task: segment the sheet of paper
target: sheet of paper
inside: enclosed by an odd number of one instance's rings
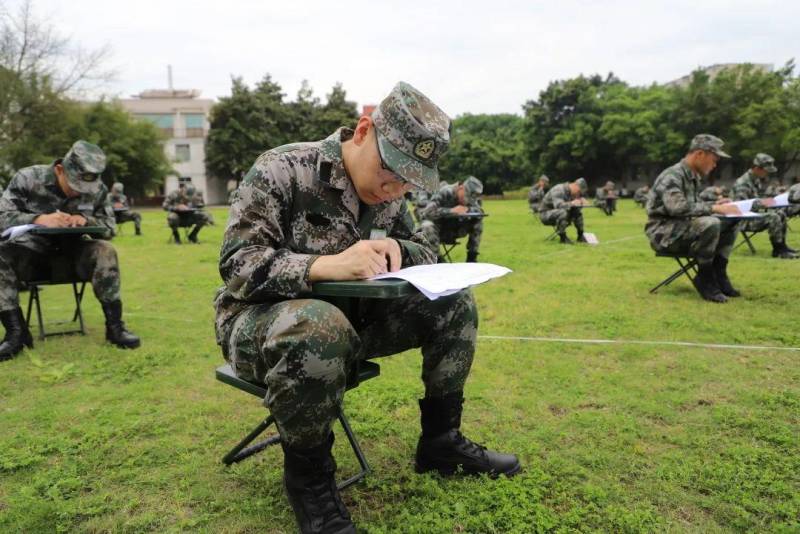
[[[752,211],[752,206],[755,199],[748,199],[744,200],[732,202],[732,204],[737,206],[742,214],[744,214]]]
[[[585,237],[587,243],[591,245],[597,245],[599,244],[599,240],[594,233],[585,232],[584,235],[584,239]]]
[[[789,206],[789,199],[788,201],[789,193],[787,192],[773,197],[774,207],[782,207]]]
[[[457,292],[464,288],[483,283],[491,279],[500,277],[512,272],[509,268],[487,263],[441,263],[437,264],[415,266],[402,269],[396,272],[377,275],[371,279],[376,280],[394,278],[405,279],[431,300]]]
[[[27,224],[25,225],[21,225],[10,227],[3,231],[0,235],[3,239],[8,239],[12,240],[19,236],[24,234],[32,229],[41,226],[36,224]]]

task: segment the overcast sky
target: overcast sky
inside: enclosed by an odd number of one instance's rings
[[[36,0],[36,13],[57,24],[60,31],[89,48],[109,43],[113,51],[111,62],[119,76],[108,92],[125,97],[146,89],[167,87],[167,64],[172,65],[175,88],[200,88],[204,97],[215,98],[229,94],[231,75],[241,76],[251,84],[269,72],[292,100],[304,78],[322,98],[337,81],[342,82],[350,99],[362,104],[378,102],[398,80],[405,80],[427,94],[449,114],[521,112],[521,105],[544,89],[549,81],[583,74],[612,72],[632,85],[665,82],[682,76],[699,66],[730,62],[782,63],[800,55],[800,0],[724,1],[527,1],[436,1],[238,0],[204,1],[164,0]],[[0,0],[12,9],[20,0]]]

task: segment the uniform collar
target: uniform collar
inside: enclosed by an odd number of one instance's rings
[[[321,141],[320,155],[317,169],[321,180],[325,182],[332,187],[339,190],[344,191],[353,185],[346,171],[342,155],[342,143],[352,138],[354,133],[352,129],[346,128],[339,128],[332,134]]]
[[[57,159],[48,167],[43,177],[44,187],[60,197],[67,198],[66,194],[63,191],[58,183],[55,171],[55,165],[60,164],[63,159]]]
[[[681,166],[686,176],[689,178],[699,182],[702,180],[702,176],[691,169],[691,167],[686,163],[685,159],[681,159]]]

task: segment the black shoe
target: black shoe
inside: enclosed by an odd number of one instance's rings
[[[176,244],[181,244],[181,239],[179,233],[177,229],[173,229],[172,232],[173,242]]]
[[[468,251],[467,255],[466,262],[471,263],[473,263],[477,262],[478,252]]]
[[[283,445],[284,455],[284,484],[289,502],[294,512],[301,533],[355,534],[356,530],[349,514],[341,499],[335,480],[336,464],[331,453],[334,438],[332,433],[322,445],[307,449],[296,449]]]
[[[24,318],[21,309],[18,307],[14,309],[0,312],[0,319],[5,329],[5,336],[0,344],[0,361],[4,361],[12,359],[22,351],[24,347],[33,348],[33,339]]]
[[[713,268],[711,264],[699,266],[697,275],[694,279],[694,283],[695,287],[702,298],[708,301],[719,303],[723,303],[727,302],[727,297],[721,291],[717,283],[714,273]]]
[[[800,251],[799,251],[788,246],[784,240],[783,244],[784,248],[788,251],[794,254],[796,254],[800,253]]]
[[[197,237],[199,230],[199,228],[195,227],[188,236],[188,239],[191,243],[198,244],[198,237]]]
[[[122,320],[122,304],[120,300],[109,303],[101,303],[106,320],[106,340],[120,348],[127,349],[134,349],[140,346],[140,338],[126,329],[124,322]]]
[[[712,265],[714,272],[715,279],[720,290],[726,297],[738,297],[742,294],[735,288],[732,285],[727,274],[728,259],[721,256],[716,256],[713,261]]]
[[[461,415],[463,404],[463,398],[460,392],[440,398],[427,398],[420,400],[422,435],[417,444],[415,463],[415,472],[422,473],[434,470],[445,476],[459,472],[469,475],[485,473],[493,477],[501,475],[512,476],[521,470],[520,463],[515,455],[490,451],[466,438],[460,431]]]
[[[142,235],[141,230],[138,226],[135,230],[135,235],[140,236]]]
[[[566,233],[561,233],[560,235],[559,233],[560,243],[563,244],[574,244],[572,240],[571,240],[567,237]]]
[[[776,243],[772,243],[773,246],[772,255],[773,258],[788,259],[794,259],[799,258],[797,254],[793,252],[786,246],[785,242]]]
[[[583,233],[584,232],[582,232],[578,234],[577,238],[577,242],[583,243],[587,243],[587,241]]]

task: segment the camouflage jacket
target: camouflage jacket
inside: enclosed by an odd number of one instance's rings
[[[548,190],[547,188],[539,188],[538,184],[534,184],[530,189],[528,195],[528,200],[529,204],[537,204],[541,203],[544,197]]]
[[[188,207],[195,208],[203,208],[205,205],[201,191],[196,191],[194,195],[190,197],[186,192],[180,189],[177,189],[168,194],[162,205],[163,209],[171,212],[176,210],[177,206],[182,204]]]
[[[699,199],[706,202],[714,202],[718,200],[722,197],[716,192],[717,186],[708,186],[699,193]]]
[[[800,184],[796,184],[791,186],[788,190],[788,201],[791,203],[796,203],[800,204]]]
[[[273,303],[310,294],[309,268],[318,256],[339,253],[363,239],[369,239],[371,230],[384,230],[387,236],[396,239],[402,249],[402,267],[435,263],[436,254],[421,232],[413,233],[413,223],[404,198],[370,207],[361,202],[343,164],[341,144],[352,137],[352,130],[341,128],[323,141],[285,145],[262,153],[244,178],[232,203],[220,253],[219,270],[225,285],[219,289],[215,300],[217,342],[223,344],[232,320],[240,311],[253,304]]]
[[[442,186],[430,199],[423,209],[421,207],[419,213],[423,219],[434,220],[438,219],[450,213],[451,209],[459,205],[457,194],[458,183]],[[467,204],[467,207],[470,212],[481,212],[482,210],[479,200]]]
[[[123,193],[118,194],[113,192],[108,192],[108,202],[111,206],[113,210],[115,204],[119,203],[124,207],[130,207],[128,201],[127,196]]]
[[[683,160],[678,163],[666,169],[657,177],[649,196],[646,208],[648,215],[645,231],[652,244],[658,248],[664,248],[668,247],[678,240],[690,226],[692,218],[712,215],[712,203],[703,202],[699,198],[699,191],[702,177],[691,170]]]
[[[67,198],[58,184],[53,166],[61,160],[57,160],[53,164],[32,166],[21,169],[14,175],[0,198],[0,231],[16,225],[31,224],[38,215],[53,213],[58,210],[70,214],[80,214],[86,218],[88,226],[102,226],[108,230],[108,237],[112,237],[116,231],[116,224],[111,206],[107,200],[108,191],[103,184],[95,195],[82,194],[74,198]],[[54,243],[53,238],[28,234],[16,238],[15,243],[41,252],[49,250]]]
[[[644,186],[635,190],[634,195],[634,201],[638,203],[645,203],[650,192],[645,190]]]
[[[733,188],[733,200],[745,200],[758,198],[762,198],[766,196],[765,185],[762,180],[753,174],[750,169],[735,181]]]
[[[568,183],[562,183],[554,186],[546,193],[540,205],[539,211],[542,212],[557,209],[568,209],[573,198]]]
[[[608,191],[604,188],[600,188],[596,190],[595,197],[595,202],[601,202],[605,201],[609,199],[614,199],[618,198],[615,190]]]

